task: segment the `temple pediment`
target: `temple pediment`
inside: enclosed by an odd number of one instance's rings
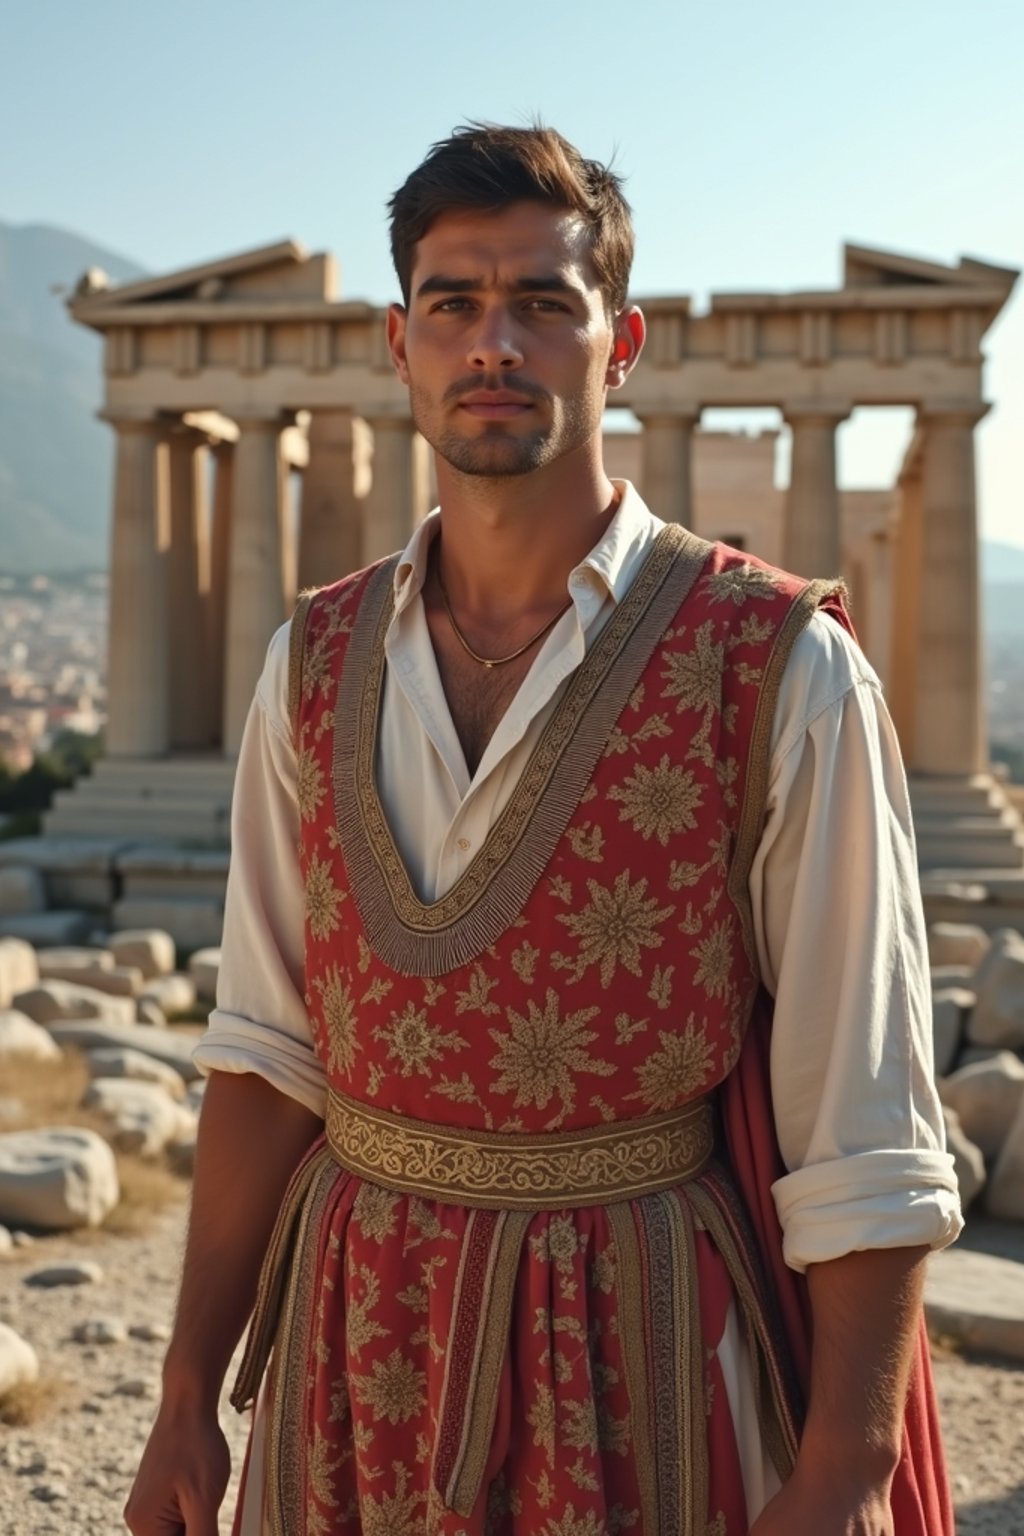
[[[908,287],[935,286],[961,289],[976,287],[989,289],[1004,288],[1009,292],[1018,274],[1012,270],[963,256],[955,266],[860,245],[846,244],[844,248],[844,288]]]
[[[92,310],[109,305],[151,307],[158,305],[189,303],[222,303],[258,301],[335,300],[337,296],[337,272],[334,258],[328,253],[309,254],[299,243],[287,240],[155,277],[117,286],[105,284],[104,275],[94,270],[82,276],[71,304],[72,310]]]

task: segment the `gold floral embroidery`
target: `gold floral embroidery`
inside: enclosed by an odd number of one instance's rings
[[[362,1492],[359,1505],[359,1517],[363,1536],[424,1536],[424,1519],[418,1507],[426,1502],[426,1492],[409,1486],[409,1471],[403,1463],[395,1462],[392,1467],[395,1477],[392,1493],[383,1492],[379,1500],[368,1491]]]
[[[664,658],[665,665],[661,675],[667,682],[661,696],[666,699],[676,699],[676,709],[680,712],[691,709],[702,713],[706,711],[717,713],[721,709],[724,660],[724,644],[713,642],[714,623],[709,620],[697,627],[691,649],[668,653]]]
[[[527,1422],[534,1430],[533,1443],[543,1449],[550,1466],[554,1467],[555,1453],[556,1409],[554,1396],[549,1386],[543,1382],[536,1382],[534,1400],[526,1416]]]
[[[557,952],[552,959],[557,968],[568,970],[577,981],[591,965],[599,964],[601,987],[609,987],[619,965],[635,976],[641,975],[641,949],[661,947],[664,938],[656,929],[676,909],[672,906],[658,909],[657,898],[644,899],[648,883],[645,877],[632,885],[628,869],[617,875],[613,889],[600,886],[594,879],[587,882],[591,903],[578,913],[561,914],[557,917],[582,944],[575,960]]]
[[[652,770],[639,763],[625,780],[609,790],[609,799],[620,803],[619,820],[631,822],[633,829],[647,841],[653,836],[662,847],[667,847],[670,837],[686,830],[693,830],[697,825],[696,813],[701,807],[705,787],[697,782],[692,771],[670,763],[668,754],[663,754],[657,766]]]
[[[487,1017],[501,1012],[499,1006],[490,1000],[490,993],[498,983],[489,977],[478,962],[472,969],[466,989],[457,993],[455,1011],[457,1015],[469,1011],[478,1011]]]
[[[331,866],[314,852],[310,860],[305,879],[305,897],[306,919],[312,936],[319,940],[326,940],[339,926],[338,909],[347,894],[336,886],[331,877]]]
[[[595,1254],[590,1267],[590,1282],[592,1287],[598,1289],[604,1294],[608,1294],[614,1289],[616,1274],[615,1252],[613,1245]]]
[[[641,1100],[655,1113],[666,1111],[694,1096],[706,1085],[714,1069],[714,1053],[705,1025],[696,1026],[692,1013],[685,1029],[675,1032],[658,1031],[662,1049],[654,1053],[634,1069],[640,1083],[639,1090],[626,1096],[627,1100]]]
[[[647,996],[662,1011],[666,1010],[671,1004],[672,992],[672,978],[675,970],[674,966],[670,965],[663,968],[656,965],[653,972],[651,982]]]
[[[466,1048],[467,1042],[454,1031],[446,1033],[429,1020],[426,1009],[417,1010],[412,1002],[408,1002],[401,1013],[393,1011],[388,1026],[375,1026],[372,1036],[387,1046],[387,1060],[401,1062],[399,1075],[406,1079],[414,1074],[430,1076],[430,1062],[440,1061],[445,1051],[457,1051]]]
[[[332,1073],[339,1071],[348,1077],[354,1064],[356,1053],[363,1048],[356,1035],[357,1022],[354,1002],[350,988],[338,967],[334,966],[322,977],[315,978],[314,986],[321,996],[323,1016],[328,1034],[328,1070]]]
[[[520,980],[527,984],[531,984],[534,979],[536,963],[541,953],[540,948],[532,945],[525,937],[521,944],[512,953],[510,958],[513,969]]]
[[[337,1508],[337,1500],[334,1495],[333,1473],[343,1464],[344,1456],[334,1461],[330,1461],[330,1443],[319,1426],[314,1425],[312,1442],[308,1451],[306,1467],[311,1493],[320,1503],[330,1508]]]
[[[349,1292],[346,1301],[346,1341],[351,1354],[358,1360],[363,1347],[377,1338],[386,1337],[391,1331],[377,1322],[370,1314],[379,1301],[381,1289],[380,1281],[370,1266],[360,1265],[357,1269],[358,1278],[362,1280],[364,1288],[362,1297],[357,1296],[353,1287]]]
[[[367,1181],[362,1181],[353,1204],[353,1218],[363,1235],[371,1241],[382,1243],[384,1239],[395,1235],[400,1195]]]
[[[529,1247],[537,1261],[552,1261],[561,1274],[572,1274],[573,1261],[584,1245],[571,1218],[554,1215],[543,1232],[529,1237]]]
[[[565,1415],[559,1427],[559,1438],[562,1444],[571,1449],[586,1450],[595,1453],[598,1448],[597,1410],[593,1398],[589,1396],[581,1400],[566,1400],[563,1405]]]
[[[395,1348],[385,1361],[373,1361],[372,1375],[365,1376],[353,1375],[351,1379],[361,1404],[371,1407],[375,1420],[385,1418],[393,1425],[406,1422],[421,1411],[426,1403],[426,1373],[419,1370]]]
[[[701,985],[709,997],[721,998],[725,996],[730,983],[733,964],[732,919],[728,918],[722,922],[716,923],[709,934],[690,950],[690,955],[699,962],[694,977],[694,985]]]
[[[604,833],[600,827],[587,822],[580,826],[569,828],[567,835],[571,846],[577,857],[586,862],[599,863],[603,862]]]
[[[775,598],[779,595],[780,578],[773,572],[745,562],[710,574],[702,579],[700,584],[712,604],[731,601],[737,608],[750,599]]]
[[[514,1108],[531,1105],[544,1110],[556,1094],[561,1099],[562,1112],[551,1128],[575,1107],[576,1085],[573,1074],[586,1072],[605,1077],[613,1075],[615,1069],[610,1063],[592,1057],[588,1048],[598,1036],[584,1027],[600,1010],[593,1006],[568,1013],[560,1018],[558,996],[552,988],[547,988],[543,1010],[528,998],[526,1018],[510,1007],[505,1012],[512,1029],[507,1033],[493,1028],[488,1032],[500,1049],[488,1064],[502,1075],[490,1084],[492,1092],[503,1094],[515,1092]]]
[[[571,1503],[566,1505],[561,1520],[548,1519],[540,1536],[608,1536],[608,1530],[604,1520],[592,1511],[588,1511],[579,1517],[576,1516],[574,1507]]]
[[[326,794],[326,783],[315,754],[312,750],[302,749],[297,753],[296,768],[296,797],[301,820],[311,822],[315,820]]]

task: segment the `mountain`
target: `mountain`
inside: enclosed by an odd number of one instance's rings
[[[986,590],[991,586],[1010,587],[1024,584],[1024,547],[1002,543],[984,541],[982,545],[980,566],[982,583]]]
[[[0,222],[0,571],[59,571],[106,565],[111,492],[112,444],[110,430],[94,418],[102,400],[101,339],[69,320],[59,290],[70,291],[87,267],[101,266],[116,283],[146,275],[138,265],[75,234],[46,225],[14,226]]]

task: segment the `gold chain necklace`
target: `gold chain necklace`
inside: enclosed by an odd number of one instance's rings
[[[509,654],[495,658],[487,658],[476,652],[465,637],[456,620],[440,572],[439,562],[435,562],[435,571],[442,600],[448,620],[457,639],[468,655],[477,663],[488,669],[502,666],[513,661],[521,656],[547,634],[555,624],[568,610],[572,603],[572,598],[525,643]]]

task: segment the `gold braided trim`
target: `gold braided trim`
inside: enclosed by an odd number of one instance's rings
[[[443,1491],[446,1505],[467,1519],[474,1509],[482,1485],[493,1438],[502,1367],[508,1351],[516,1281],[523,1244],[532,1213],[524,1211],[506,1211],[501,1214],[483,1294],[485,1298],[480,1317],[471,1372],[472,1387],[466,1404],[463,1438],[449,1489]]]
[[[414,891],[377,794],[374,769],[385,662],[384,639],[393,614],[393,561],[380,566],[370,577],[345,656],[335,713],[334,774],[335,815],[350,886],[372,950],[388,967],[406,975],[438,976],[464,965],[496,941],[521,912],[554,853],[605,748],[610,733],[661,638],[702,571],[712,546],[675,524],[663,528],[626,595],[571,678],[567,690],[540,737],[507,804],[458,882],[436,902],[423,903]]]
[[[616,1293],[623,1364],[630,1409],[630,1430],[640,1499],[641,1527],[646,1536],[659,1536],[658,1482],[651,1413],[652,1408],[645,1331],[646,1327],[642,1269],[635,1214],[627,1202],[617,1202],[607,1206],[607,1217],[615,1245]]]
[[[317,589],[311,589],[300,594],[292,618],[289,634],[288,699],[288,717],[293,737],[297,741],[306,627],[310,610]]]
[[[757,1293],[743,1255],[716,1201],[706,1188],[696,1183],[679,1193],[679,1199],[688,1204],[710,1235],[725,1264],[734,1288],[746,1337],[751,1374],[762,1440],[781,1481],[786,1481],[793,1471],[798,1447],[798,1433],[772,1358],[775,1347],[770,1335],[761,1300]]]
[[[829,596],[846,593],[842,582],[818,580],[810,582],[792,603],[777,633],[760,688],[750,740],[744,797],[737,833],[734,854],[727,881],[729,895],[740,916],[743,940],[747,956],[757,971],[757,958],[749,884],[749,877],[763,829],[768,793],[772,728],[784,671],[796,642],[815,612]]]
[[[439,1201],[495,1209],[557,1210],[628,1199],[666,1189],[696,1176],[709,1161],[714,1146],[711,1101],[702,1098],[660,1116],[566,1132],[536,1135],[469,1130],[410,1120],[350,1099],[333,1089],[327,1099],[326,1138],[336,1161],[351,1172],[390,1189]]]

